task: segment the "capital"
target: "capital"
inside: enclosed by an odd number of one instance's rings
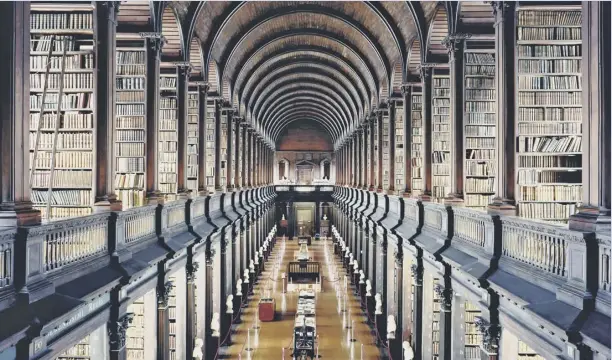
[[[172,282],[171,281],[167,281],[164,285],[158,288],[157,295],[158,305],[162,307],[167,307],[168,305],[169,298],[170,292],[174,286]]]
[[[427,64],[422,64],[418,69],[421,78],[424,82],[427,79],[431,77],[431,71],[432,73],[431,67],[427,66],[425,65]]]
[[[492,12],[494,17],[500,20],[498,20],[498,21],[503,19],[508,11],[511,11],[511,8],[515,5],[510,2],[506,1],[488,1],[487,3],[491,5],[492,7]]]
[[[411,85],[407,84],[402,84],[400,88],[401,93],[405,96],[405,95],[409,93],[411,89]]]
[[[499,346],[499,342],[501,335],[501,328],[496,324],[492,324],[483,318],[484,317],[475,317],[474,322],[478,330],[482,336],[482,346],[484,350],[490,353],[497,353]]]
[[[141,37],[146,39],[149,47],[156,55],[160,54],[163,47],[167,42],[165,37],[161,33],[151,32],[141,32],[140,35]]]
[[[196,278],[197,271],[199,267],[199,263],[197,262],[191,262],[191,264],[188,264],[186,268],[187,280],[189,282],[194,282]]]
[[[451,306],[451,302],[453,293],[452,289],[445,287],[444,286],[440,284],[436,284],[434,287],[434,291],[438,296],[440,300],[442,310],[449,310]]]
[[[119,11],[120,1],[106,1],[101,3],[101,4],[105,9],[107,11],[106,15],[108,19],[116,25],[117,23],[117,16]]]
[[[188,62],[175,62],[174,64],[177,68],[180,76],[184,76],[188,78],[191,74],[192,70],[192,65]]]
[[[111,350],[117,350],[121,349],[125,346],[126,342],[126,331],[129,326],[132,322],[134,317],[134,313],[128,313],[116,321],[110,322],[107,330],[109,338],[109,342],[111,346]]]

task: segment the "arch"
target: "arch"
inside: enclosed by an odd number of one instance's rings
[[[224,100],[231,101],[232,99],[230,98],[231,94],[231,87],[230,82],[228,78],[224,76],[223,79],[223,81],[221,85],[221,95]]]
[[[117,18],[118,32],[127,32],[136,33],[140,31],[153,31],[153,17],[154,19],[152,2],[144,0],[122,0],[119,6],[119,10],[117,14]]]
[[[216,61],[212,61],[208,63],[208,69],[207,76],[206,78],[208,82],[210,87],[209,90],[210,93],[217,94],[219,93],[221,87],[220,84],[218,68]]]
[[[189,61],[192,67],[192,76],[199,77],[203,77],[204,73],[203,71],[202,50],[199,38],[195,37],[191,39],[189,50]]]
[[[391,94],[389,95],[394,95],[401,94],[401,87],[404,81],[404,72],[402,63],[396,63],[395,65],[394,63],[393,71],[391,79]]]
[[[422,61],[421,43],[419,38],[414,38],[411,45],[409,49],[407,67],[407,74],[414,75],[419,75],[418,72],[419,67]]]
[[[447,56],[447,51],[442,42],[449,32],[449,25],[446,8],[443,3],[438,3],[435,14],[430,24],[428,34],[426,46],[426,61],[430,61],[432,55],[435,56],[440,56],[442,55]]]
[[[166,38],[166,43],[162,48],[162,55],[168,57],[179,59],[181,59],[185,53],[185,47],[183,43],[183,34],[180,28],[180,22],[172,8],[168,6],[165,6],[162,13],[161,30],[162,35]]]
[[[495,20],[491,5],[484,2],[458,2],[458,20],[460,25],[465,26],[480,26],[485,25],[489,26],[493,24]]]

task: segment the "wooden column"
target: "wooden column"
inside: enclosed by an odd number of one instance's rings
[[[482,341],[480,347],[482,360],[497,360],[499,357],[500,342],[501,332],[501,328],[498,324],[489,322],[483,317],[477,317],[475,320],[475,324],[481,335]],[[511,352],[511,349],[504,348],[503,351]],[[517,355],[516,351],[513,355]]]
[[[420,66],[420,73],[423,84],[422,91],[423,102],[422,103],[423,131],[423,135],[422,139],[423,143],[423,166],[422,170],[423,184],[423,193],[419,196],[419,200],[424,201],[430,201],[432,192],[432,178],[431,174],[432,164],[432,115],[431,106],[432,98],[431,94],[432,84],[432,69],[428,67]]]
[[[226,163],[226,190],[230,192],[234,191],[234,174],[235,170],[234,157],[234,136],[235,138],[234,129],[234,113],[233,109],[226,109],[225,111],[227,131],[227,138],[226,142],[227,146]]]
[[[422,330],[424,312],[423,314],[423,268],[421,264],[415,264],[413,263],[411,267],[411,274],[414,287],[413,303],[412,306],[414,315],[412,321],[412,341],[411,345],[415,355],[415,359],[421,359],[423,343]]]
[[[109,348],[110,360],[127,360],[126,339],[126,331],[133,319],[133,313],[127,313],[129,314],[124,314],[115,320],[108,322],[108,332]]]
[[[29,90],[30,6],[30,2],[0,2],[0,25],[4,39],[4,51],[0,52],[0,100],[2,104],[0,108],[0,155],[3,170],[0,175],[0,227],[8,227],[34,225],[41,223],[41,216],[40,211],[32,209],[29,167],[30,163],[29,122],[24,119],[29,119]]]
[[[141,34],[146,38],[147,53],[146,84],[147,107],[146,148],[146,171],[147,201],[151,204],[156,204],[160,199],[158,176],[159,150],[159,145],[158,141],[159,133],[159,111],[160,103],[159,84],[160,72],[161,50],[165,42],[165,38],[160,33],[145,33]]]
[[[396,342],[396,349],[392,349],[392,355],[400,355],[396,358],[402,359],[402,349],[401,349],[403,338],[402,340],[403,326],[403,295],[404,291],[403,288],[404,284],[403,279],[403,247],[400,240],[398,246],[398,250],[395,254],[395,263],[394,265],[397,288],[395,290],[397,294],[396,302],[395,306],[396,310]]]
[[[488,208],[489,212],[493,214],[516,215],[515,196],[515,114],[515,65],[514,58],[515,46],[514,42],[515,34],[515,3],[507,1],[496,1],[492,3],[495,20],[495,50],[496,72],[496,85],[495,89],[497,96],[496,100],[498,121],[496,128],[497,143],[496,162],[495,196]]]
[[[158,310],[157,325],[157,360],[170,360],[169,345],[169,321],[168,304],[170,292],[173,286],[172,282],[165,281],[165,274],[161,274],[159,277],[160,284],[159,282],[157,289]]]
[[[241,189],[243,185],[242,179],[242,175],[244,171],[242,164],[242,160],[244,159],[244,147],[242,142],[243,138],[241,125],[243,121],[243,119],[239,117],[235,117],[234,122],[235,146],[235,158],[234,162],[235,166],[235,176],[234,183],[237,190]]]
[[[389,128],[388,126],[389,134],[388,138],[389,140],[389,158],[388,162],[389,166],[389,187],[387,190],[387,195],[395,195],[395,150],[395,125],[396,127],[395,118],[397,109],[396,104],[397,100],[392,100],[389,104]]]
[[[198,83],[199,105],[198,139],[198,191],[200,196],[208,196],[208,189],[206,181],[207,173],[207,151],[209,151],[206,145],[207,141],[206,115],[207,99],[208,91],[211,86],[207,83]]]
[[[196,295],[196,276],[199,266],[198,262],[193,261],[193,254],[190,254],[190,258],[186,268],[186,303],[187,307],[186,312],[186,350],[185,354],[190,357],[193,353],[195,341],[197,336],[196,321],[196,305],[195,301]],[[200,309],[201,312],[204,309]]]
[[[203,310],[204,312],[204,323],[202,327],[204,336],[204,351],[205,357],[213,356],[215,355],[210,353],[217,347],[212,343],[216,338],[212,337],[211,323],[213,311],[213,289],[212,291],[213,275],[214,270],[213,267],[214,262],[213,260],[214,254],[210,246],[210,242],[206,245],[204,274],[205,280],[205,306]]]
[[[446,287],[440,284],[434,285],[434,290],[438,295],[440,304],[439,327],[439,360],[451,360],[452,352],[452,312],[451,314],[452,306],[452,291],[450,287]]]
[[[94,208],[94,212],[115,211],[120,211],[122,207],[121,201],[117,200],[114,190],[114,144],[115,132],[114,130],[115,108],[116,40],[117,15],[119,7],[119,2],[98,2],[96,11],[98,44],[97,49],[97,64],[98,68],[96,106],[96,149],[95,153],[96,159],[96,196]]]
[[[245,126],[245,181],[245,185],[249,190],[252,185],[252,156],[253,152],[252,141],[252,129],[249,123],[245,123],[244,128]]]
[[[404,164],[404,182],[403,197],[410,197],[412,185],[412,160],[411,162],[412,154],[412,86],[404,83],[401,88],[404,104],[404,144],[403,148]]]
[[[611,120],[610,103],[610,4],[606,2],[582,2],[582,34],[583,38],[582,55],[582,79],[583,83],[582,100],[583,117],[582,148],[582,170],[583,204],[580,208],[578,213],[570,218],[570,228],[585,231],[595,231],[609,234],[611,224],[610,220],[611,198],[610,155],[611,151],[610,142],[610,124]]]
[[[215,176],[215,192],[224,192],[225,184],[222,184],[221,179],[221,138],[222,134],[221,123],[221,109],[222,105],[220,100],[216,100],[215,103]]]
[[[377,185],[376,192],[382,192],[383,190],[383,143],[382,139],[383,129],[383,112],[388,110],[386,109],[378,109],[377,114],[376,124],[377,128],[377,145],[376,143],[377,151]]]
[[[451,164],[450,169],[451,193],[446,195],[445,202],[454,205],[463,205],[463,173],[464,161],[463,138],[463,93],[464,71],[463,67],[464,59],[464,41],[467,35],[454,34],[446,37],[443,42],[449,53],[450,80],[451,88],[451,123],[450,146]]]
[[[361,176],[362,180],[361,185],[361,189],[366,190],[368,189],[369,177],[368,179],[369,171],[368,161],[369,141],[369,134],[370,130],[367,118],[362,125],[362,152],[361,150],[362,161]]]
[[[356,129],[354,137],[355,141],[355,182],[355,187],[361,188],[363,184],[362,179],[362,171],[363,167],[362,160],[363,145],[362,140],[362,130],[360,126]]]
[[[377,124],[377,117],[375,114],[371,114],[368,120],[369,132],[370,139],[369,142],[369,148],[368,148],[370,160],[369,169],[369,184],[368,191],[375,191],[376,181],[376,170],[374,166],[375,156],[375,150],[374,150],[377,145],[374,140],[375,138],[375,128]]]
[[[187,137],[187,126],[188,118],[187,114],[188,100],[188,89],[189,79],[191,72],[191,66],[187,63],[177,63],[177,79],[178,89],[177,94],[178,116],[177,126],[178,134],[178,141],[177,158],[178,162],[177,171],[177,186],[178,194],[186,195],[187,191],[187,154],[188,150]]]

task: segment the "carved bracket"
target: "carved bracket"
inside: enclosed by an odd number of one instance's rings
[[[441,309],[444,310],[449,310],[451,307],[452,300],[453,290],[449,288],[447,288],[440,284],[436,284],[434,287],[434,291],[438,296],[440,299]]]
[[[489,353],[496,353],[498,352],[500,336],[501,336],[501,329],[499,325],[490,323],[481,317],[475,317],[475,324],[482,337],[482,345],[483,349]]]
[[[190,282],[194,282],[196,279],[196,275],[199,268],[199,263],[197,262],[192,261],[191,263],[186,266],[187,281]]]
[[[167,281],[163,286],[158,289],[157,295],[158,305],[161,307],[167,307],[168,305],[169,298],[171,289],[175,286],[173,284],[171,281]]]
[[[108,330],[109,342],[111,350],[119,350],[124,348],[126,343],[126,331],[129,326],[132,322],[134,317],[134,313],[128,313],[115,322],[109,322]]]

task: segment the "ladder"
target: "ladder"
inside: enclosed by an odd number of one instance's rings
[[[61,69],[59,77],[59,87],[57,95],[57,108],[55,112],[51,112],[51,115],[55,115],[54,120],[54,129],[52,145],[51,160],[49,175],[49,184],[47,192],[46,211],[47,219],[51,219],[51,209],[53,193],[53,184],[55,172],[55,164],[57,149],[57,141],[61,120],[60,116],[61,112],[62,100],[64,88],[64,79],[66,63],[66,53],[69,41],[69,37],[64,37],[61,58]],[[53,53],[56,36],[54,35],[49,39],[50,43],[43,81],[43,89],[37,125],[35,141],[34,151],[31,163],[30,176],[30,188],[32,188],[34,178],[40,143],[40,139],[48,87],[49,82],[48,80],[51,68],[51,58]]]

